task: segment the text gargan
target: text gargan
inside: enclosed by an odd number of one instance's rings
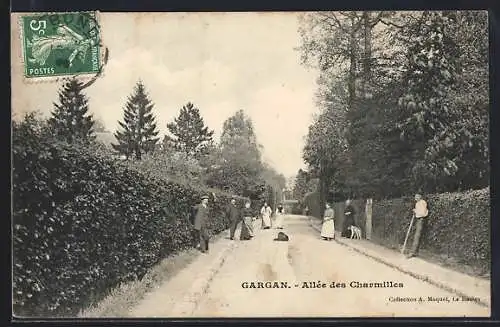
[[[242,288],[290,288],[290,287],[287,282],[281,281],[282,282],[275,281],[273,282],[269,281],[265,282],[259,281],[253,281],[249,282],[244,282],[241,284]]]

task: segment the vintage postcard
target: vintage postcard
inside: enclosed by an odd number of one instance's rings
[[[490,317],[490,217],[488,17],[487,11],[378,11],[154,13],[84,11],[86,12],[11,13],[13,207],[12,230],[13,266],[12,313],[15,318],[139,318],[400,317]]]

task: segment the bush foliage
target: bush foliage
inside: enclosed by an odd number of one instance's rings
[[[94,300],[119,283],[142,277],[146,271],[164,257],[192,245],[191,228],[187,219],[190,209],[207,190],[178,184],[149,175],[146,179],[143,172],[100,154],[93,148],[56,142],[44,133],[44,128],[35,121],[28,118],[22,123],[13,123],[13,271],[14,313],[18,316],[58,316],[73,315],[83,306]],[[215,201],[211,201],[210,233],[214,234],[225,230],[229,224],[222,210],[229,201],[229,194],[217,193]]]

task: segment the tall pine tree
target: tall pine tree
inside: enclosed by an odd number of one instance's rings
[[[179,116],[172,122],[167,124],[167,127],[171,135],[166,135],[164,143],[170,145],[176,150],[183,152],[190,156],[196,157],[207,154],[207,152],[213,141],[212,137],[214,132],[209,130],[206,126],[200,114],[199,109],[189,102],[181,108]]]
[[[93,128],[94,124],[94,120],[92,115],[88,113],[88,99],[82,92],[83,83],[73,78],[64,83],[59,93],[59,104],[54,103],[54,109],[52,112],[52,117],[48,119],[49,126],[53,133],[56,137],[71,143],[77,141],[87,142],[96,138],[95,137]]]
[[[124,117],[123,122],[119,122],[122,131],[116,131],[115,136],[119,144],[112,144],[113,148],[120,153],[125,155],[127,159],[133,156],[138,160],[142,159],[142,154],[152,152],[159,140],[155,117],[152,112],[154,105],[149,97],[141,80],[136,85],[131,96],[130,95],[124,109]]]

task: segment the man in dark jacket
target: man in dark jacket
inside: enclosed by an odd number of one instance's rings
[[[196,213],[194,219],[194,231],[195,243],[199,241],[201,252],[205,253],[208,252],[209,244],[209,237],[207,227],[209,216],[208,200],[208,196],[202,196],[201,203],[196,206]]]
[[[346,206],[344,212],[344,216],[345,218],[343,226],[343,230],[341,234],[342,237],[348,237],[350,236],[350,232],[348,228],[351,226],[355,226],[355,211],[350,199],[349,198],[346,202]]]
[[[241,212],[237,206],[236,205],[236,199],[232,197],[230,205],[227,208],[226,214],[228,219],[229,219],[231,224],[230,227],[230,239],[234,241],[234,235],[238,224],[241,220]]]

